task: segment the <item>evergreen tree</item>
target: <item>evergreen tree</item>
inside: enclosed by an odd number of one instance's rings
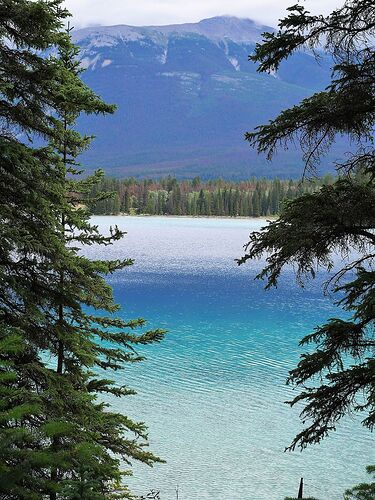
[[[198,199],[197,202],[197,212],[200,216],[201,215],[205,213],[205,198],[203,189],[201,189],[199,193]]]
[[[143,326],[143,320],[122,320],[112,316],[118,308],[113,302],[112,293],[103,276],[129,265],[131,261],[91,261],[80,255],[78,247],[87,244],[109,244],[123,235],[114,227],[109,236],[103,236],[89,223],[88,195],[101,174],[82,180],[72,179],[77,173],[75,158],[89,143],[89,138],[80,136],[72,127],[80,112],[95,113],[113,111],[80,81],[76,49],[72,46],[68,35],[60,32],[67,11],[60,9],[60,1],[5,1],[0,8],[1,89],[2,98],[0,114],[7,126],[0,138],[0,177],[2,200],[0,211],[0,383],[0,495],[8,499],[56,498],[108,498],[121,481],[120,458],[127,463],[134,459],[153,464],[158,459],[144,449],[145,427],[111,411],[98,395],[122,396],[133,393],[129,388],[115,386],[109,379],[98,376],[99,370],[120,370],[124,363],[141,360],[131,345],[144,344],[160,340],[164,334],[160,330],[134,334],[134,328]],[[12,128],[36,134],[50,141],[50,146],[38,149],[18,142]],[[59,57],[38,55],[40,51],[58,46]],[[95,310],[106,311],[105,317],[95,314]],[[122,497],[129,495],[124,489]]]
[[[122,200],[121,210],[126,213],[130,213],[131,203],[131,201],[129,191],[130,190],[126,189],[124,195],[123,202]]]
[[[281,201],[285,198],[293,199],[297,193],[316,192],[327,182],[325,178],[302,183],[293,181],[267,180],[255,181],[254,179],[236,183],[219,179],[205,182],[199,181],[200,188],[196,192],[192,182],[178,181],[169,177],[161,180],[147,181],[148,202],[141,212],[148,214],[204,215],[249,216],[253,215],[252,197],[254,193],[254,184],[256,185],[255,214],[262,216],[273,215],[279,213]],[[145,180],[126,179],[122,180],[105,177],[92,187],[90,195],[93,199],[92,206],[93,214],[115,214],[120,211],[129,213],[143,204],[145,185]],[[168,186],[172,187],[170,191],[164,190]]]
[[[367,466],[367,472],[373,476],[374,482],[370,483],[362,483],[349,490],[345,491],[344,500],[373,500],[375,497],[375,466]]]
[[[289,381],[303,389],[290,404],[304,403],[302,418],[306,427],[295,437],[290,449],[319,442],[332,431],[343,416],[351,412],[363,413],[363,425],[372,430],[375,424],[375,392],[374,323],[375,271],[373,267],[375,232],[375,151],[372,144],[375,110],[375,60],[373,46],[375,31],[375,7],[373,1],[347,1],[327,17],[310,15],[301,4],[290,7],[288,16],[280,22],[278,33],[265,34],[264,43],[257,45],[253,60],[259,62],[259,71],[275,71],[282,61],[301,48],[325,50],[333,59],[335,64],[331,83],[326,90],[304,100],[298,105],[281,113],[276,119],[247,135],[248,140],[260,151],[266,152],[270,158],[279,145],[287,146],[288,142],[299,138],[304,154],[306,172],[313,170],[321,157],[332,144],[337,134],[347,134],[357,148],[340,167],[341,177],[317,192],[305,194],[285,204],[279,219],[260,232],[253,233],[241,262],[268,254],[266,266],[258,277],[267,279],[267,288],[276,285],[285,265],[292,264],[300,281],[309,276],[315,277],[317,268],[333,269],[333,254],[337,252],[349,258],[349,262],[332,276],[328,285],[339,297],[338,302],[351,316],[346,319],[331,319],[301,341],[302,346],[310,346],[309,352],[303,355],[299,364],[290,374]]]
[[[260,198],[258,189],[256,189],[253,194],[252,199],[253,215],[254,217],[258,217],[261,215]]]
[[[362,483],[346,491],[344,495],[344,500],[373,500],[375,497],[375,482],[370,483]],[[370,474],[375,477],[375,466],[368,466],[366,471]],[[289,497],[284,500],[298,500],[295,498],[289,498]],[[306,500],[316,500],[318,499],[312,498],[306,498]]]
[[[199,176],[198,177],[194,177],[192,181],[192,185],[193,189],[198,189],[201,183],[201,180]]]
[[[19,142],[16,135],[37,133],[48,139],[54,135],[52,110],[55,109],[56,88],[60,79],[59,64],[52,58],[43,58],[38,54],[63,41],[58,32],[67,13],[61,9],[58,2],[3,1],[0,7],[0,64],[1,69],[0,90],[1,96],[0,113],[2,124],[0,139],[0,183],[1,193],[0,216],[0,461],[0,493],[7,498],[40,498],[48,486],[48,472],[60,458],[43,445],[49,438],[45,417],[49,402],[43,396],[43,391],[48,390],[54,376],[46,369],[40,358],[40,353],[46,349],[49,341],[48,318],[43,314],[42,307],[54,292],[48,278],[48,262],[60,255],[59,226],[53,207],[61,206],[65,200],[61,186],[61,164],[48,148],[33,149]]]
[[[204,196],[204,214],[210,216],[212,212],[211,211],[211,194],[209,191],[205,191]]]

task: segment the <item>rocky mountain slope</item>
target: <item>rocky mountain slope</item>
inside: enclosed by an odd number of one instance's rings
[[[288,60],[275,75],[261,75],[256,72],[256,66],[247,59],[264,31],[271,31],[270,27],[261,26],[250,20],[231,17],[217,17],[194,24],[142,27],[123,26],[91,27],[75,31],[73,39],[81,48],[82,65],[86,68],[82,78],[109,102],[118,104],[118,110],[114,116],[82,118],[80,122],[81,129],[97,136],[92,148],[85,156],[84,161],[91,168],[102,166],[108,172],[118,176],[157,176],[169,173],[182,177],[200,175],[205,178],[221,176],[232,178],[242,178],[254,175],[298,175],[301,170],[300,156],[293,150],[282,154],[269,166],[249,148],[243,137],[245,132],[275,116],[281,109],[291,106],[314,91],[325,87],[329,77],[330,63],[323,59],[319,65],[311,54],[299,54]]]

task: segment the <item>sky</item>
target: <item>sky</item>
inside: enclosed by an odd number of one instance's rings
[[[159,25],[189,22],[196,22],[202,19],[222,15],[230,15],[249,18],[266,25],[276,26],[279,18],[283,16],[287,7],[296,3],[299,0],[65,0],[65,5],[73,15],[72,24],[77,28],[94,25],[106,25],[125,24],[138,26],[147,25]],[[343,0],[307,0],[302,2],[309,11],[316,14],[321,13],[326,14],[343,4]]]

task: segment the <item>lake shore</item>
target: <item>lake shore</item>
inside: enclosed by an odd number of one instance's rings
[[[212,219],[235,220],[248,220],[259,221],[263,220],[270,221],[274,221],[278,219],[278,217],[270,215],[270,216],[251,217],[245,216],[231,216],[209,215],[189,215],[155,214],[136,214],[121,213],[117,214],[92,214],[92,216],[99,217],[125,217],[148,218],[167,218],[190,219]]]

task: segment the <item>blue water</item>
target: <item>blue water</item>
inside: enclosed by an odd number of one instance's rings
[[[103,231],[115,223],[129,234],[111,248],[89,248],[88,255],[97,258],[135,258],[135,265],[110,277],[116,299],[123,307],[122,316],[129,318],[142,316],[149,320],[149,326],[166,328],[170,332],[161,344],[142,349],[148,360],[142,364],[129,366],[117,381],[135,388],[139,395],[112,402],[116,409],[148,424],[151,450],[168,462],[153,468],[135,464],[128,484],[136,494],[145,494],[151,489],[161,490],[161,500],[175,500],[178,485],[179,500],[280,500],[297,494],[300,476],[305,478],[305,496],[315,496],[321,500],[340,500],[346,488],[366,479],[364,466],[375,462],[372,434],[361,428],[358,418],[347,418],[333,435],[323,443],[303,452],[284,453],[284,449],[301,427],[297,411],[283,404],[294,396],[294,390],[284,384],[289,370],[294,367],[301,352],[297,341],[317,324],[338,313],[332,302],[321,294],[320,279],[303,289],[297,288],[291,271],[285,273],[278,289],[265,292],[262,283],[253,279],[263,262],[255,262],[238,267],[233,260],[240,255],[249,233],[267,223],[262,220],[194,219],[180,218],[95,217],[94,221]]]

